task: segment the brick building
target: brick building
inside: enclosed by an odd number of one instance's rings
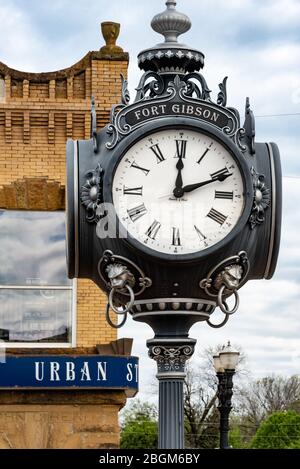
[[[90,52],[79,62],[67,69],[49,73],[28,73],[15,70],[0,62],[0,305],[0,339],[9,354],[16,356],[33,354],[93,354],[102,348],[109,351],[108,343],[117,340],[116,331],[106,324],[104,310],[107,299],[90,280],[71,281],[66,277],[64,220],[66,173],[66,139],[90,139],[91,127],[91,96],[95,97],[98,129],[108,123],[111,106],[121,101],[121,73],[126,77],[129,55],[109,39],[106,45],[96,52]],[[119,438],[118,412],[126,400],[125,390],[107,390],[98,391],[62,391],[40,392],[0,390],[0,448],[84,448],[117,447]],[[120,343],[116,342],[110,349],[123,354]],[[112,35],[117,35],[118,25],[111,24]]]

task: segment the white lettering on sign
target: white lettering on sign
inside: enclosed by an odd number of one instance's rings
[[[75,381],[76,376],[75,373],[75,364],[72,362],[66,362],[66,381]]]
[[[138,365],[136,364],[134,365],[130,363],[128,363],[127,366],[127,370],[128,372],[126,376],[127,381],[129,382],[133,381],[133,377],[134,378],[136,383],[138,382]]]
[[[128,382],[131,382],[133,378],[132,368],[132,364],[128,363],[127,366],[128,374],[127,372],[126,378]]]
[[[98,368],[98,372],[97,381],[107,381],[107,362],[97,362]]]
[[[198,117],[202,117],[207,120],[209,120],[213,122],[217,122],[220,116],[220,114],[214,111],[208,109],[202,110],[204,109],[200,106],[196,106],[183,104],[173,104],[172,108],[172,112],[175,114],[181,114],[193,116],[194,115]]]
[[[84,362],[83,366],[80,371],[81,371],[81,381],[91,381],[90,370],[89,371],[89,366],[88,362]]]
[[[60,381],[60,378],[58,372],[60,368],[60,366],[58,362],[50,362],[50,381]]]
[[[78,363],[75,361],[68,360],[63,362],[53,361],[34,361],[34,373],[35,381],[40,382],[60,382],[62,386],[64,382],[104,382],[109,380],[109,362],[105,361],[96,361],[92,362],[86,361]],[[126,363],[124,365],[127,382],[138,382],[138,364],[132,363]]]
[[[138,383],[139,377],[139,365],[137,364],[134,365],[135,371],[135,382]]]
[[[35,379],[38,381],[43,381],[44,379],[44,362],[35,362]]]
[[[138,121],[143,117],[153,117],[161,115],[166,113],[166,105],[164,104],[158,104],[160,105],[155,105],[148,107],[143,108],[136,111],[134,112],[135,116]]]

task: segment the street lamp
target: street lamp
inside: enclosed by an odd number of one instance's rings
[[[228,449],[229,447],[228,435],[229,429],[229,417],[232,407],[231,401],[233,393],[232,389],[233,387],[233,377],[239,358],[239,352],[234,349],[228,341],[228,345],[223,347],[223,348],[219,354],[213,357],[214,367],[215,368],[218,380],[218,389],[217,394],[219,401],[218,409],[220,413],[220,449]]]

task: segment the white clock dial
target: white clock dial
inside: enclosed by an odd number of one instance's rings
[[[238,165],[229,151],[216,140],[210,136],[191,130],[168,130],[154,133],[140,140],[132,146],[120,161],[113,179],[113,202],[120,221],[130,235],[144,245],[160,253],[178,255],[189,254],[205,250],[225,238],[233,229],[241,216],[244,206],[244,189],[243,180]]]

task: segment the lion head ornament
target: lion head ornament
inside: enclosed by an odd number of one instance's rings
[[[119,264],[110,264],[106,269],[106,270],[111,287],[120,291],[124,290],[127,284],[128,285],[133,288],[135,284],[135,278],[134,276],[125,265]]]
[[[225,267],[225,269],[217,275],[217,276],[214,283],[214,287],[218,290],[220,290],[222,286],[225,286],[227,290],[231,291],[235,290],[239,287],[241,280],[243,276],[243,269],[240,265],[236,264]]]

